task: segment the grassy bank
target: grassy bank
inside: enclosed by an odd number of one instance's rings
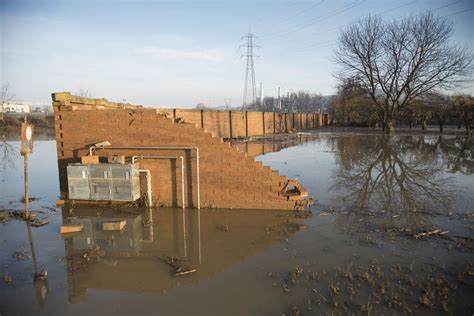
[[[20,139],[21,133],[21,123],[24,122],[24,115],[14,114],[5,114],[2,121],[0,118],[0,136],[10,139]],[[28,115],[28,122],[35,125],[35,135],[38,137],[44,138],[42,137],[50,138],[55,136],[54,127],[54,115],[36,114],[38,115]]]

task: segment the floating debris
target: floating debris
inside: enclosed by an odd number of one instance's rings
[[[3,282],[4,280],[5,284],[10,285],[13,283],[11,276],[8,273],[7,271],[3,277]]]
[[[164,259],[160,258],[160,261],[161,260],[169,265],[174,268],[174,273],[173,271],[174,276],[180,276],[190,274],[196,272],[197,270],[196,268],[188,266],[184,261],[176,258],[167,256],[167,259]]]
[[[291,222],[287,222],[287,230],[291,232],[296,231],[304,231],[307,227],[307,226],[302,224]]]
[[[29,197],[28,200],[30,202],[36,201],[40,200],[40,198],[34,197]],[[19,202],[24,203],[26,202],[24,195],[19,201]]]
[[[229,231],[229,227],[226,223],[225,225],[219,225],[218,224],[217,229],[221,231],[227,232]]]
[[[31,221],[31,226],[35,227],[39,227],[49,224],[49,221],[47,220],[40,220],[36,219],[33,221]]]
[[[18,261],[20,261],[26,259],[28,257],[27,252],[24,246],[22,247],[21,247],[17,250],[14,252],[13,257]]]
[[[449,231],[444,231],[440,229],[433,229],[435,230],[419,233],[414,235],[413,237],[416,239],[420,239],[430,237],[441,236],[445,235],[449,233]]]
[[[3,223],[8,221],[9,219],[9,213],[5,211],[0,211],[0,223]]]
[[[39,272],[39,273],[35,275],[35,280],[39,280],[43,281],[47,280],[48,276],[48,274],[47,270],[43,269]]]

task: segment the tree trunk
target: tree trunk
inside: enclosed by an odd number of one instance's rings
[[[443,133],[443,123],[441,122],[440,121],[439,126],[440,133]]]
[[[413,124],[412,120],[409,120],[409,128],[412,129],[413,128]]]
[[[387,118],[385,122],[384,127],[385,134],[390,135],[394,135],[395,133],[395,122],[393,118]]]
[[[423,132],[426,128],[426,119],[423,119],[422,122],[421,130],[422,128]]]

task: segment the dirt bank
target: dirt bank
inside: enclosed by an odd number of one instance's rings
[[[15,140],[20,139],[21,124],[24,120],[24,116],[20,115],[5,115],[3,119],[4,120],[0,120],[0,136],[10,140]],[[55,136],[54,125],[54,116],[50,115],[30,115],[28,118],[28,122],[35,125],[35,136],[43,138],[50,138]]]

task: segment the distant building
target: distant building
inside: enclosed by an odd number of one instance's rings
[[[9,103],[5,103],[3,106],[3,112],[18,113],[30,113],[31,108],[30,105],[21,104]],[[1,112],[1,107],[0,110]]]

